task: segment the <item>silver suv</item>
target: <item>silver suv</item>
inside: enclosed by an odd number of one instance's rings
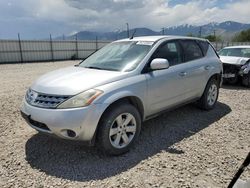
[[[140,37],[116,41],[111,43],[84,60],[78,65],[54,71],[44,75],[34,82],[27,92],[21,108],[21,114],[31,127],[41,132],[51,134],[65,139],[85,141],[92,145],[95,143],[104,151],[109,154],[117,155],[128,151],[134,143],[139,135],[142,122],[172,108],[192,102],[194,102],[201,108],[207,110],[214,108],[218,97],[219,89],[221,83],[222,65],[215,50],[208,41],[196,38],[173,36],[152,36],[148,37]]]

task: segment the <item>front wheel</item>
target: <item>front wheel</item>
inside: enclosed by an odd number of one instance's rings
[[[219,84],[217,80],[212,78],[213,79],[210,79],[201,98],[199,99],[198,104],[199,107],[205,110],[209,110],[213,109],[217,101],[219,92]]]
[[[140,132],[141,128],[141,118],[139,113],[137,109],[132,105],[124,103],[124,104],[121,103],[113,106],[109,109],[105,113],[101,119],[99,125],[97,136],[97,143],[99,148],[106,153],[112,155],[118,155],[127,152],[131,147],[137,138]]]

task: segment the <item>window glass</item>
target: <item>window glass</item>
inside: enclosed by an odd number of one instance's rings
[[[183,40],[182,42],[181,40],[182,47],[183,45],[184,53],[184,60],[187,61],[191,61],[197,59],[204,57],[203,56],[202,52],[200,48],[196,42],[192,40]]]
[[[132,41],[127,41],[123,42],[115,42],[105,46],[83,61],[81,63],[79,66],[82,67],[94,69],[108,70],[117,71],[127,72],[133,70],[138,66],[141,61],[147,54],[151,48],[153,44],[153,42],[148,42],[138,41],[140,42]]]
[[[226,49],[222,49],[219,53],[220,56],[228,56],[243,57],[248,57],[249,59],[250,55],[250,48],[224,48]]]
[[[207,55],[205,56],[210,57],[217,57],[218,59],[218,56],[216,52],[212,46],[210,44],[207,51]]]
[[[178,42],[174,41],[175,42],[170,42],[166,43],[158,48],[153,56],[153,60],[155,58],[163,58],[168,60],[170,65],[170,66],[178,64],[182,62],[182,55],[180,46]]]
[[[204,41],[198,41],[200,40],[197,41],[200,46],[202,50],[204,55],[206,55],[208,50],[209,45],[208,42]]]

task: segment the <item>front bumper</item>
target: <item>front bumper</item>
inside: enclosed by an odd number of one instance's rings
[[[238,76],[242,76],[247,75],[250,71],[250,64],[246,65],[237,65],[225,63],[223,63],[223,75],[222,75],[224,79],[233,78],[237,77]]]
[[[94,135],[99,121],[108,104],[92,104],[89,106],[80,108],[64,109],[48,109],[35,107],[30,105],[24,100],[21,108],[21,112],[23,117],[30,126],[40,132],[43,132],[49,134],[55,135],[61,138],[68,139],[72,140],[91,141]]]

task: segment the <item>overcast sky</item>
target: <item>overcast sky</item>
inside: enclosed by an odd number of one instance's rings
[[[146,27],[158,31],[163,27],[174,26],[184,24],[198,25],[213,22],[219,22],[231,20],[246,23],[250,23],[250,0],[0,0],[0,38],[16,38],[19,31],[22,38],[28,38],[32,39],[43,38],[48,38],[50,33],[54,36],[69,35],[81,30],[100,31],[104,31],[125,30],[125,23],[128,22],[131,28],[138,27]]]

